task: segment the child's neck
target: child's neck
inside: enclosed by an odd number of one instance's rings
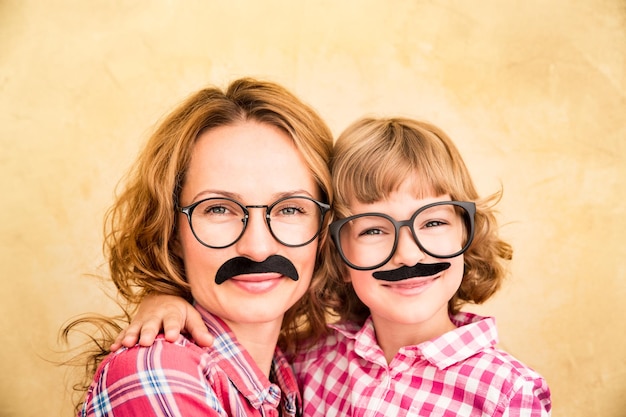
[[[402,347],[416,345],[436,338],[456,328],[450,319],[446,310],[446,314],[438,314],[421,323],[402,323],[388,320],[383,317],[372,315],[375,330],[378,343],[383,351],[388,364],[392,361],[395,356]]]
[[[265,376],[269,377],[271,367],[280,331],[281,321],[276,322],[243,324],[241,323],[228,323],[231,330],[235,335],[238,341],[252,357],[257,365]]]

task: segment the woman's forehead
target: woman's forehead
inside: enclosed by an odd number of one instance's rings
[[[301,190],[312,195],[317,193],[317,185],[313,174],[306,163],[301,152],[297,149],[291,137],[282,130],[269,125],[251,121],[246,121],[238,124],[218,127],[202,133],[194,145],[183,189],[183,198],[189,199],[193,195],[210,190],[220,190],[241,195],[247,199],[260,199],[264,201],[272,196]]]

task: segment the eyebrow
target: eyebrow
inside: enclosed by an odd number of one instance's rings
[[[194,196],[190,204],[192,204],[203,199],[225,197],[244,203],[249,204],[244,197],[240,194],[224,190],[209,189],[201,191]],[[304,189],[299,189],[295,190],[285,191],[272,194],[270,204],[282,198],[296,196],[307,196],[311,198],[315,198],[310,192]],[[256,204],[260,202],[252,202]]]

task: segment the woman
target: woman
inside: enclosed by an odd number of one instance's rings
[[[90,360],[97,368],[81,410],[81,415],[192,415],[215,416],[246,415],[301,415],[301,400],[294,377],[282,352],[293,353],[302,342],[325,332],[324,314],[314,294],[322,285],[317,255],[326,235],[331,190],[328,163],[332,145],[331,132],[315,112],[279,85],[248,79],[236,80],[223,92],[215,88],[204,89],[187,99],[162,122],[141,153],[126,187],[109,212],[106,246],[112,280],[130,306],[152,292],[179,295],[192,302],[217,342],[211,349],[203,349],[184,336],[172,343],[161,338],[152,347],[137,347],[110,354],[99,364],[106,351],[97,352]],[[82,319],[68,325],[65,334],[79,324],[90,319]],[[113,340],[102,340],[100,346],[106,346]]]

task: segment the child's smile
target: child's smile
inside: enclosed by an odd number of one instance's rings
[[[402,281],[386,283],[382,285],[398,295],[407,296],[414,296],[422,293],[428,290],[435,281],[440,278],[441,274],[436,276],[410,278]]]

